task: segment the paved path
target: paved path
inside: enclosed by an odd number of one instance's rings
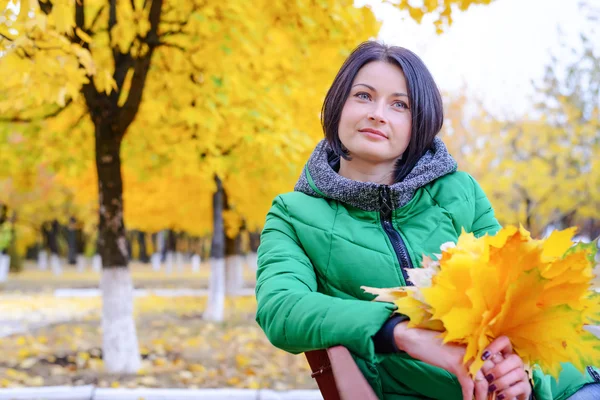
[[[73,301],[58,301],[54,296],[48,296],[34,297],[25,295],[13,296],[0,295],[0,338],[15,334],[26,332],[56,323],[60,323],[82,318],[97,309],[97,301],[91,300],[77,304]]]
[[[49,300],[48,304],[37,300],[35,307],[31,307],[32,296],[21,294],[1,294],[0,299],[0,338],[29,331],[53,324],[66,322],[81,318],[97,309],[93,304],[86,306],[78,305],[71,307],[67,304],[62,304],[58,307]],[[202,297],[208,295],[208,291],[201,289],[137,289],[133,291],[135,297],[155,296],[164,297]],[[99,298],[101,294],[100,289],[58,289],[54,291],[54,296],[49,299],[70,298]],[[244,288],[234,295],[241,296],[254,296],[254,288]],[[14,307],[15,303],[23,303],[24,307]],[[10,304],[2,303],[3,299],[10,300]]]
[[[56,400],[177,400],[199,399],[206,400],[323,400],[318,390],[300,390],[284,391],[240,389],[106,389],[89,386],[72,387],[68,386],[57,386],[55,387],[0,389],[0,400],[29,400],[33,399]]]
[[[143,297],[152,295],[162,297],[203,297],[208,295],[208,290],[204,289],[134,289],[134,297]],[[88,297],[100,297],[101,293],[99,289],[83,288],[85,289],[58,289],[54,291],[55,297],[65,298],[66,297],[75,297],[79,298]],[[254,296],[254,288],[243,288],[236,292],[233,296]]]

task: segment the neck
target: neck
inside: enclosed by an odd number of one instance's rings
[[[379,184],[390,185],[394,183],[395,162],[389,163],[384,163],[372,164],[358,159],[348,160],[341,158],[340,161],[340,166],[338,174],[344,177],[355,181],[364,182],[371,182]]]

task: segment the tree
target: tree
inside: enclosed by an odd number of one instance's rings
[[[472,173],[479,181],[490,198],[502,223],[522,224],[535,235],[541,235],[548,225],[559,226],[581,224],[585,219],[598,217],[596,212],[600,207],[600,197],[597,189],[600,184],[600,123],[600,57],[596,55],[591,42],[583,37],[583,50],[578,58],[566,66],[563,75],[556,59],[547,67],[545,77],[537,92],[538,102],[533,112],[518,119],[507,120],[497,118],[481,109],[481,114],[466,124],[460,111],[463,107],[451,108],[449,126],[455,151],[463,168]]]
[[[323,96],[323,89],[351,47],[376,33],[378,25],[368,10],[352,8],[352,1],[292,2],[222,2],[214,0],[91,0],[35,1],[15,3],[2,0],[0,6],[4,18],[0,28],[1,73],[0,113],[14,123],[50,118],[57,131],[63,134],[93,133],[94,160],[98,182],[98,248],[103,264],[101,287],[103,298],[103,354],[106,367],[112,372],[135,372],[139,366],[139,355],[132,313],[132,282],[127,266],[128,255],[124,221],[122,159],[143,164],[142,159],[152,153],[151,162],[159,164],[176,160],[188,173],[202,160],[215,176],[227,176],[227,162],[222,159],[223,150],[244,143],[256,147],[267,143],[271,149],[282,149],[292,136],[318,135],[304,129],[315,126],[319,107],[311,100]],[[451,4],[489,3],[489,0],[446,0],[441,6],[428,1],[422,12],[439,12],[440,19],[449,21]]]

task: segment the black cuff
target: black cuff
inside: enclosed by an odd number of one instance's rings
[[[396,353],[400,351],[397,346],[395,342],[393,332],[396,325],[402,322],[409,320],[408,316],[401,314],[393,314],[383,325],[377,333],[373,337],[374,344],[376,353]]]

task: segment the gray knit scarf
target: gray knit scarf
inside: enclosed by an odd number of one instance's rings
[[[301,192],[314,197],[329,198],[342,202],[366,211],[372,211],[379,210],[380,204],[379,196],[381,185],[376,183],[355,181],[341,176],[336,171],[339,167],[339,157],[336,157],[326,140],[322,140],[316,147],[308,161],[295,187],[295,191]],[[399,208],[408,203],[413,198],[415,191],[438,178],[450,173],[456,171],[457,165],[441,139],[435,138],[431,147],[421,158],[409,174],[402,181],[389,186],[394,209]],[[306,173],[307,169],[318,192],[314,190],[309,183]]]

